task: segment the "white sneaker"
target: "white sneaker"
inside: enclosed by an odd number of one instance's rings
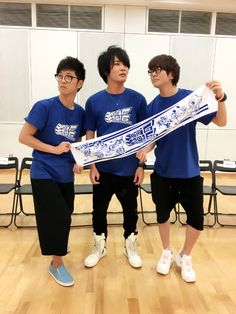
[[[191,256],[190,256],[183,254],[183,256],[181,256],[181,252],[180,250],[176,257],[176,263],[181,269],[181,275],[184,281],[188,282],[188,283],[197,281],[196,280],[196,274],[192,267],[192,260]]]
[[[135,268],[138,268],[142,266],[142,261],[136,249],[136,243],[137,236],[133,233],[131,233],[129,237],[125,240],[125,250],[124,254],[126,255],[131,266]]]
[[[84,265],[87,267],[91,267],[95,266],[102,257],[106,255],[106,251],[105,244],[106,243],[105,234],[103,233],[100,235],[96,235],[94,232],[94,248],[92,252],[84,261]]]
[[[156,267],[156,271],[161,274],[166,275],[168,274],[173,260],[173,253],[171,249],[163,249],[162,254],[158,262]]]

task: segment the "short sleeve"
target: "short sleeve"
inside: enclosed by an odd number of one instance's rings
[[[44,102],[36,102],[30,111],[27,117],[25,117],[25,121],[35,126],[38,130],[42,130],[44,127],[47,121],[48,114],[48,110],[47,107]]]
[[[86,103],[85,106],[85,116],[84,127],[86,131],[88,130],[95,131],[96,129],[96,117],[93,108],[93,102],[92,104],[91,98],[89,98]]]

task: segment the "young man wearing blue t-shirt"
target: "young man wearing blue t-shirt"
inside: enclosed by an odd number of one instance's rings
[[[20,142],[33,148],[33,159],[31,169],[31,179],[38,234],[42,255],[53,255],[52,261],[49,267],[49,272],[56,281],[58,283],[63,286],[70,286],[74,284],[74,280],[64,265],[61,257],[67,254],[68,239],[70,230],[71,217],[74,207],[74,171],[80,172],[80,168],[74,164],[74,160],[70,151],[70,144],[80,140],[85,133],[83,126],[84,114],[84,109],[79,105],[74,102],[77,93],[81,88],[85,78],[85,72],[84,65],[76,58],[68,57],[60,61],[58,65],[55,77],[58,82],[59,96],[39,101],[34,105],[28,115],[25,119],[25,123],[20,133],[19,140]]]
[[[196,123],[200,122],[206,125],[212,122],[219,126],[224,126],[227,120],[225,103],[226,95],[222,90],[221,83],[217,81],[210,81],[205,84],[213,91],[218,102],[218,111],[214,113],[202,117],[181,127],[138,152],[137,156],[141,161],[145,161],[147,153],[156,145],[155,152],[156,159],[154,166],[154,171],[151,175],[152,197],[156,206],[157,218],[160,236],[163,247],[163,251],[156,268],[157,272],[164,275],[168,274],[170,269],[173,258],[173,252],[170,245],[169,224],[169,219],[171,211],[177,203],[181,204],[186,212],[187,218],[187,224],[185,241],[183,247],[176,256],[176,263],[181,269],[182,278],[187,282],[194,282],[196,279],[196,275],[193,269],[190,255],[193,247],[203,229],[203,179],[200,175],[198,152],[196,138]],[[147,107],[147,113],[148,117],[165,110],[189,95],[193,91],[182,89],[177,87],[179,76],[180,68],[177,62],[172,56],[166,55],[160,55],[151,59],[148,65],[151,81],[154,87],[159,89],[159,94]]]
[[[122,207],[124,220],[123,225],[124,229],[125,247],[125,253],[131,266],[134,267],[141,267],[142,263],[141,259],[137,252],[135,244],[137,233],[136,225],[138,220],[137,207],[138,185],[142,182],[144,175],[143,166],[134,155],[98,163],[90,165],[90,178],[93,185],[93,220],[94,238],[95,246],[93,252],[85,259],[84,263],[86,267],[94,267],[102,257],[106,255],[107,223],[107,211],[111,198],[115,194]],[[145,118],[146,100],[142,95],[135,91],[124,86],[130,66],[129,58],[126,51],[116,46],[111,46],[98,57],[98,66],[99,74],[107,85],[106,89],[100,91],[89,98],[86,103],[85,112],[85,118],[86,138],[91,139],[95,137],[95,131],[97,136],[105,135],[137,123]]]

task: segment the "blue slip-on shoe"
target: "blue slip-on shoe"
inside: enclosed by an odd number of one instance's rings
[[[74,285],[74,280],[64,265],[62,265],[57,268],[53,267],[53,266],[51,263],[49,267],[49,272],[52,277],[54,278],[57,283],[63,286],[70,286]]]

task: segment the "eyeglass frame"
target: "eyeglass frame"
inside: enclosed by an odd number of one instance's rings
[[[63,76],[62,74],[56,74],[54,75],[55,79],[59,82],[62,82],[63,80],[64,79],[66,83],[71,83],[74,77],[75,78],[79,80],[79,79],[78,77],[67,74]],[[58,76],[61,76],[61,79],[58,79]],[[65,77],[70,78],[68,82],[68,79],[65,79],[67,78]]]
[[[156,67],[158,68],[150,69],[147,71],[149,73],[147,74],[151,76],[153,73],[156,73],[157,76],[160,72],[161,73],[162,70],[164,70],[160,67]]]

